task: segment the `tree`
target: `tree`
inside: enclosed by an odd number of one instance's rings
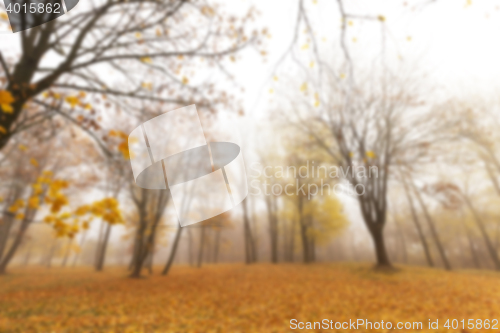
[[[121,109],[137,113],[141,108],[140,101],[147,101],[151,104],[186,105],[195,103],[201,107],[213,107],[218,103],[225,103],[229,96],[224,92],[218,93],[211,82],[191,83],[187,73],[195,68],[195,60],[206,59],[207,66],[222,65],[221,60],[257,41],[257,34],[249,35],[245,25],[255,17],[252,9],[241,19],[220,14],[217,8],[202,1],[170,0],[96,0],[91,2],[82,2],[73,10],[65,15],[40,26],[20,32],[21,53],[14,62],[0,53],[0,62],[7,85],[0,92],[2,111],[0,115],[0,149],[4,148],[12,137],[23,130],[51,121],[56,115],[73,124],[81,126],[98,140],[100,136],[90,132],[99,130],[98,117],[86,115],[82,110],[93,110],[95,102],[112,103]],[[143,81],[145,73],[156,73],[155,83]],[[25,107],[29,104],[38,105],[38,111],[28,115]],[[99,74],[103,67],[112,73],[106,78]],[[46,59],[56,57],[58,61],[49,63]],[[206,89],[207,95],[199,93],[200,88]],[[91,101],[87,93],[92,95]]]
[[[139,278],[146,259],[152,250],[157,230],[166,207],[170,199],[170,192],[163,190],[151,190],[143,189],[131,184],[130,189],[132,199],[137,209],[138,213],[137,229],[134,242],[134,248],[133,255],[130,267],[131,271],[130,277],[135,278]]]

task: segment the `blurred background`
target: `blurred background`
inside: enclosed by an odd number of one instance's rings
[[[87,0],[57,19],[28,30],[12,34],[6,5],[0,4],[0,311],[0,330],[7,332],[139,331],[144,332],[274,332],[289,331],[289,320],[308,321],[341,318],[424,322],[439,318],[442,331],[466,331],[472,328],[442,327],[447,319],[498,319],[500,252],[500,147],[496,141],[499,116],[500,3],[495,0],[412,0],[404,1],[342,0],[206,1],[164,0],[144,1]],[[139,125],[161,114],[195,103],[203,126],[238,132],[246,167],[249,196],[231,211],[194,225],[181,228],[168,190],[147,190],[136,186],[131,169],[127,135]],[[472,330],[490,329],[483,325]]]

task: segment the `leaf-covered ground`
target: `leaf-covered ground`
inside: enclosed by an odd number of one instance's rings
[[[445,319],[493,318],[500,319],[500,274],[489,272],[447,272],[422,268],[405,267],[394,273],[374,273],[368,265],[352,264],[276,265],[261,264],[252,266],[236,265],[214,265],[201,268],[174,267],[168,277],[154,275],[138,280],[126,279],[124,269],[113,268],[101,274],[85,268],[71,269],[12,269],[9,275],[0,277],[0,332],[291,332],[290,319],[296,319],[303,322],[327,319],[338,321],[361,318],[373,321],[421,321],[425,326],[429,319],[440,319],[441,332]]]

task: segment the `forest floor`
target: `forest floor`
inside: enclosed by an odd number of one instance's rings
[[[367,319],[373,322],[390,321],[394,326],[399,322],[423,322],[423,331],[446,332],[445,324],[447,319],[475,319],[500,319],[500,273],[477,271],[446,272],[438,269],[400,267],[395,273],[374,272],[368,264],[337,263],[308,265],[262,264],[248,266],[237,264],[206,265],[200,269],[175,265],[168,276],[151,275],[141,279],[127,279],[124,268],[108,268],[101,274],[86,268],[12,268],[7,276],[0,276],[0,332],[245,332],[292,332],[289,321],[296,318],[298,322],[319,322],[325,319],[341,322],[359,319]],[[313,331],[372,332],[389,331],[362,328],[356,330],[351,328],[338,330],[318,329]],[[439,330],[427,329],[429,320],[439,320]],[[477,332],[459,327],[455,332]],[[487,332],[500,332],[499,324]],[[412,332],[416,330],[392,330],[397,331]]]

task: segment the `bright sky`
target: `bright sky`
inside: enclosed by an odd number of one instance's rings
[[[389,34],[387,55],[390,64],[397,66],[399,62],[429,76],[429,83],[438,86],[448,94],[464,97],[468,94],[492,94],[500,88],[500,0],[438,0],[419,10],[412,10],[412,6],[401,0],[344,0],[347,11],[353,14],[378,16],[383,15],[386,19]],[[252,0],[262,13],[259,21],[270,30],[271,38],[268,42],[269,60],[263,64],[259,57],[250,54],[243,59],[244,65],[238,64],[234,66],[238,81],[246,86],[245,103],[247,110],[260,113],[268,108],[269,88],[273,83],[269,81],[274,65],[283,53],[291,40],[296,16],[297,1],[287,0]],[[335,0],[305,0],[306,6],[310,14],[315,31],[321,43],[338,45],[340,19]],[[371,61],[380,51],[380,30],[378,22],[353,20],[353,25],[348,27],[348,41],[355,57],[361,61]],[[233,6],[250,2],[245,0],[234,1]],[[426,0],[414,1],[408,3],[426,3]],[[309,50],[297,52],[312,52]]]

